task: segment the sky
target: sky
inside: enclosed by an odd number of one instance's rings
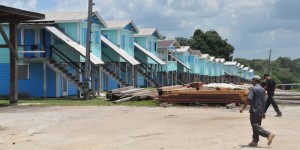
[[[229,43],[233,45],[235,49],[233,56],[236,58],[259,59],[268,59],[270,49],[272,49],[272,60],[277,59],[279,57],[289,57],[293,59],[300,58],[300,0],[94,0],[95,5],[92,10],[98,12],[104,20],[133,20],[136,25],[140,28],[158,28],[160,33],[170,39],[177,37],[192,37],[194,30],[198,28],[205,32],[212,29],[217,31],[223,39],[227,39]],[[0,5],[10,6],[26,10],[44,13],[50,12],[81,11],[87,12],[88,4],[88,0],[0,0]]]

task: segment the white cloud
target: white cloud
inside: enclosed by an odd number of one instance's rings
[[[294,58],[300,58],[300,53],[296,53],[300,46],[300,9],[298,9],[300,1],[296,0],[256,0],[252,1],[248,0],[240,0],[236,1],[228,0],[138,0],[94,0],[95,5],[94,10],[99,12],[102,17],[106,20],[122,20],[133,19],[138,26],[145,27],[157,27],[164,36],[173,37],[179,36],[188,37],[192,36],[195,29],[199,28],[205,31],[212,29],[216,30],[223,38],[228,40],[236,49],[234,57],[258,57],[262,50],[274,49],[274,56],[288,56]],[[47,0],[53,2],[45,6],[50,11],[87,11],[87,0]],[[46,8],[36,8],[37,0],[1,0],[1,4],[21,8],[28,10],[42,10]],[[42,0],[38,0],[38,3],[47,3]],[[288,51],[283,54],[282,51]]]
[[[0,4],[3,5],[17,8],[22,9],[29,10],[29,11],[31,10],[35,10],[36,8],[37,0],[0,0]]]

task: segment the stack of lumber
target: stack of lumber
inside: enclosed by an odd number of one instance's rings
[[[154,99],[153,98],[157,97],[157,91],[151,90],[146,90],[143,88],[134,88],[133,86],[129,86],[129,87],[120,88],[111,90],[112,91],[108,91],[107,95],[106,93],[106,98],[115,102],[116,103],[118,103],[133,100]]]
[[[171,86],[167,86],[161,87],[157,89],[159,95],[164,95],[164,94],[173,92],[178,91],[193,91],[197,90],[202,89],[203,83],[201,82],[194,82],[190,84],[179,85]]]
[[[198,103],[213,104],[223,104],[238,103],[242,103],[247,100],[247,98],[248,90],[228,90],[230,89],[222,90],[197,90],[190,88],[181,90],[179,90],[183,88],[176,88],[170,92],[169,91],[167,92],[163,91],[161,95],[159,95],[159,102],[163,103],[182,104],[194,104]]]

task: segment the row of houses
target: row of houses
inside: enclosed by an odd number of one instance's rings
[[[91,63],[90,82],[90,90],[93,95],[102,91],[128,86],[143,87],[153,87],[182,84],[201,81],[207,83],[213,83],[230,82],[234,83],[243,82],[248,82],[250,77],[254,75],[253,70],[236,62],[226,62],[224,58],[216,58],[207,54],[202,54],[200,50],[193,50],[188,46],[182,46],[175,40],[163,40],[159,31],[155,28],[138,28],[132,20],[120,21],[112,20],[114,21],[103,20],[97,11],[92,15],[91,52],[90,59]],[[78,95],[84,91],[84,85],[83,87],[86,54],[87,32],[87,21],[88,15],[84,12],[59,12],[45,14],[45,19],[37,20],[24,21],[19,24],[17,30],[18,56],[19,60],[18,65],[18,90],[19,94],[24,94],[36,97],[56,97]],[[10,52],[8,48],[0,48],[0,82],[0,95],[9,95],[10,91]],[[2,26],[6,34],[9,35],[9,25],[2,22]],[[0,44],[5,44],[4,39],[0,35]]]

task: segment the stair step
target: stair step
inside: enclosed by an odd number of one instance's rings
[[[51,60],[50,59],[50,64],[55,64],[56,62],[57,61]]]

